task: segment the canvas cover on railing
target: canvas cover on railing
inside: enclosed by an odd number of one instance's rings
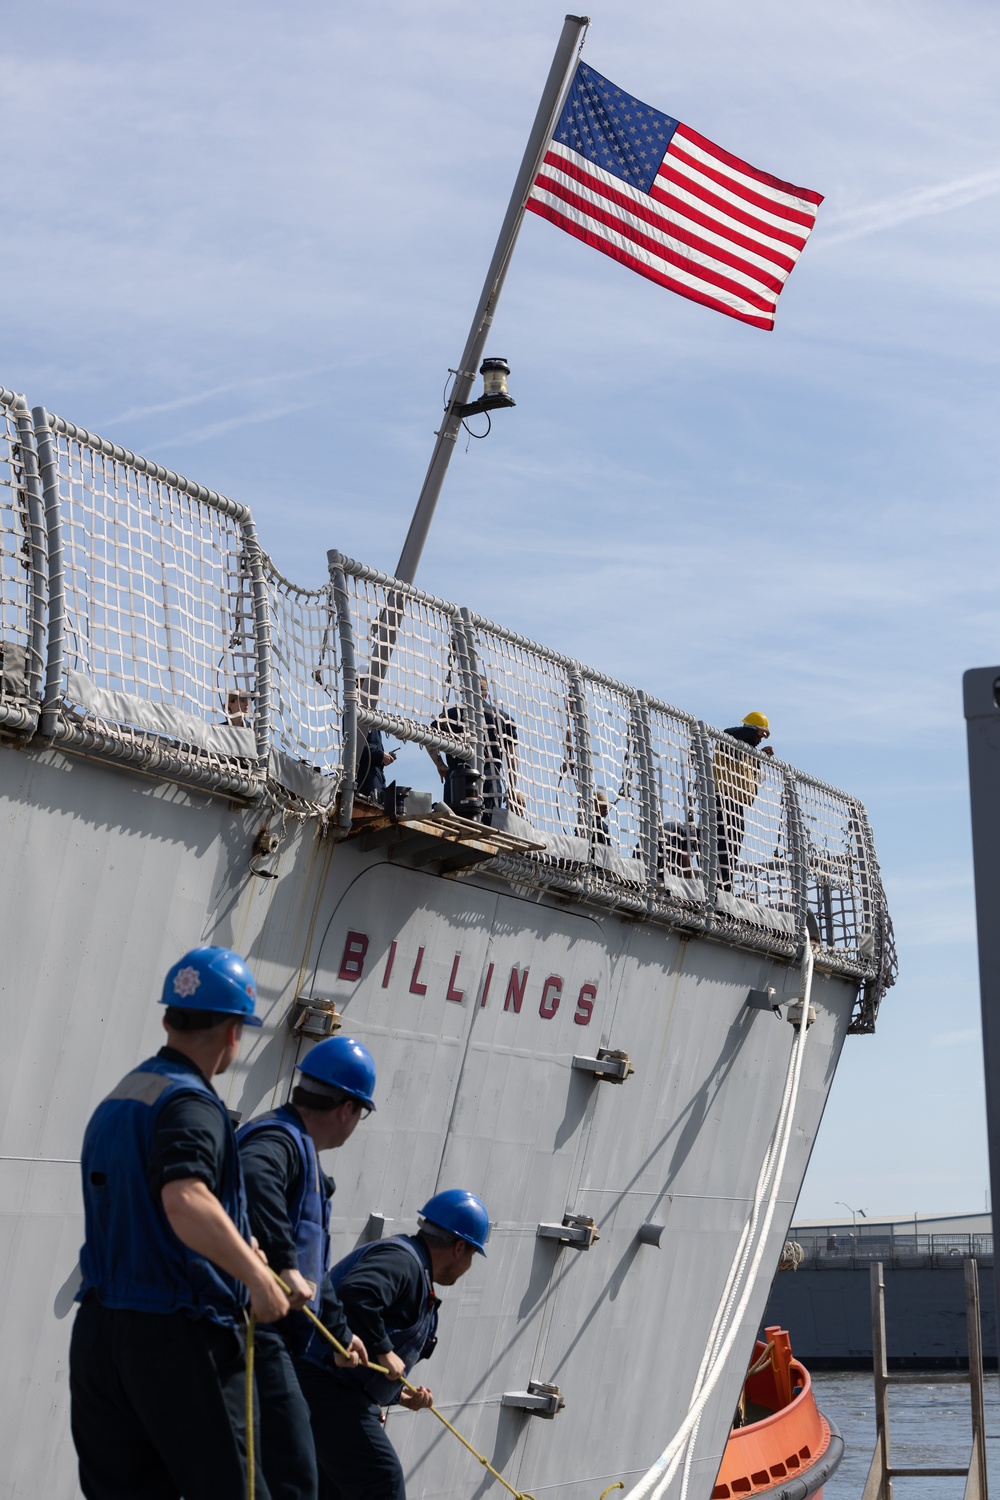
[[[0,407],[0,730],[54,742],[243,798],[268,798],[346,835],[355,812],[359,748],[372,727],[427,747],[447,769],[467,767],[477,775],[484,823],[542,847],[492,862],[496,872],[523,883],[562,889],[591,904],[616,907],[792,957],[807,921],[822,961],[862,982],[856,1028],[870,1029],[879,997],[894,975],[892,936],[868,820],[860,803],[661,702],[457,606],[331,552],[328,583],[309,591],[284,579],[261,549],[248,508],[3,391]]]

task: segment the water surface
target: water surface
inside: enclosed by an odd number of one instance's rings
[[[955,1466],[968,1464],[971,1448],[969,1386],[949,1383],[938,1385],[910,1385],[889,1387],[889,1426],[893,1464],[920,1466]],[[837,1473],[824,1489],[824,1500],[860,1500],[876,1440],[872,1374],[820,1372],[812,1376],[818,1407],[839,1426],[845,1441],[845,1456]],[[997,1374],[987,1374],[985,1386],[988,1479],[994,1493],[1000,1493],[1000,1387]],[[894,1481],[895,1500],[962,1500],[965,1481],[959,1478],[902,1478]]]

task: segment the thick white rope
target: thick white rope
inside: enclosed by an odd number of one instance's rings
[[[781,1185],[794,1121],[808,1026],[808,1014],[813,973],[813,949],[806,932],[801,983],[802,1018],[789,1061],[777,1123],[761,1167],[750,1216],[745,1224],[711,1329],[686,1416],[670,1443],[623,1500],[641,1500],[652,1491],[651,1500],[661,1500],[684,1459],[685,1465],[682,1494],[686,1496],[694,1438],[704,1410],[722,1374],[741,1326],[765,1251]]]

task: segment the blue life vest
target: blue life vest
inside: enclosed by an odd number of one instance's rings
[[[413,1237],[396,1236],[384,1241],[376,1241],[357,1247],[333,1267],[330,1276],[333,1287],[338,1291],[348,1272],[363,1258],[391,1244],[398,1245],[412,1256],[420,1268],[424,1294],[420,1313],[416,1322],[407,1328],[386,1327],[386,1333],[394,1351],[403,1362],[407,1374],[420,1359],[430,1357],[436,1345],[439,1302],[434,1292],[426,1251]],[[335,1368],[331,1348],[314,1330],[304,1352],[304,1357],[312,1362],[334,1370],[337,1375],[348,1378],[353,1383],[360,1381],[369,1396],[380,1406],[388,1406],[398,1402],[402,1389],[399,1382],[363,1369],[349,1370]],[[369,1357],[378,1362],[378,1356],[369,1350]]]
[[[237,1133],[237,1140],[241,1145],[262,1129],[278,1127],[294,1141],[298,1148],[301,1167],[301,1185],[297,1201],[291,1210],[291,1225],[298,1258],[298,1271],[317,1286],[316,1294],[307,1305],[315,1314],[319,1312],[323,1280],[329,1267],[330,1257],[329,1217],[330,1205],[314,1143],[298,1115],[288,1106],[283,1106],[247,1123]]]
[[[125,1076],[96,1109],[86,1128],[81,1159],[86,1239],[81,1251],[82,1282],[77,1301],[92,1292],[105,1307],[163,1314],[178,1312],[232,1326],[242,1326],[249,1293],[241,1283],[183,1244],[171,1228],[158,1194],[151,1193],[146,1178],[157,1118],[166,1101],[182,1094],[200,1094],[212,1100],[225,1123],[228,1140],[219,1200],[247,1243],[251,1237],[235,1134],[223,1102],[200,1074],[171,1059],[152,1057]]]

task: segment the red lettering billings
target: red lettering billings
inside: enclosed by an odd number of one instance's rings
[[[544,1019],[554,1018],[560,1002],[563,983],[561,976],[551,975],[544,982],[539,1010],[539,1015]]]
[[[504,1002],[504,1011],[508,1010],[512,1004],[515,1013],[520,1013],[529,972],[526,967],[522,974],[515,965],[511,970]]]
[[[337,979],[353,981],[361,978],[366,954],[369,946],[369,939],[366,934],[353,931],[348,931]]]
[[[370,940],[366,933],[348,930],[337,978],[343,981],[356,982],[362,978]],[[514,964],[510,971],[504,999],[504,1010],[520,1014],[527,988],[530,970]],[[538,1014],[544,1020],[553,1020],[559,1008],[564,984],[562,976],[550,974],[542,985]],[[581,987],[577,996],[573,1022],[584,1027],[590,1023],[598,994],[597,983],[587,981]],[[407,992],[420,997],[427,996],[428,984],[419,979],[426,947],[420,946],[417,950]],[[462,954],[457,952],[454,957],[445,996],[446,1000],[460,1004],[464,1002],[466,991],[458,988],[457,983]],[[381,980],[381,989],[389,988],[398,944],[395,940],[390,943]],[[486,1006],[496,966],[491,962],[487,968],[480,1001],[480,1007]]]
[[[447,1000],[460,1003],[464,1000],[464,992],[456,989],[456,983],[457,975],[461,957],[460,953],[455,955],[450,977],[446,996]]]
[[[425,996],[427,992],[427,985],[419,982],[418,978],[424,955],[425,949],[421,946],[418,950],[409,986],[409,993],[421,996]]]

